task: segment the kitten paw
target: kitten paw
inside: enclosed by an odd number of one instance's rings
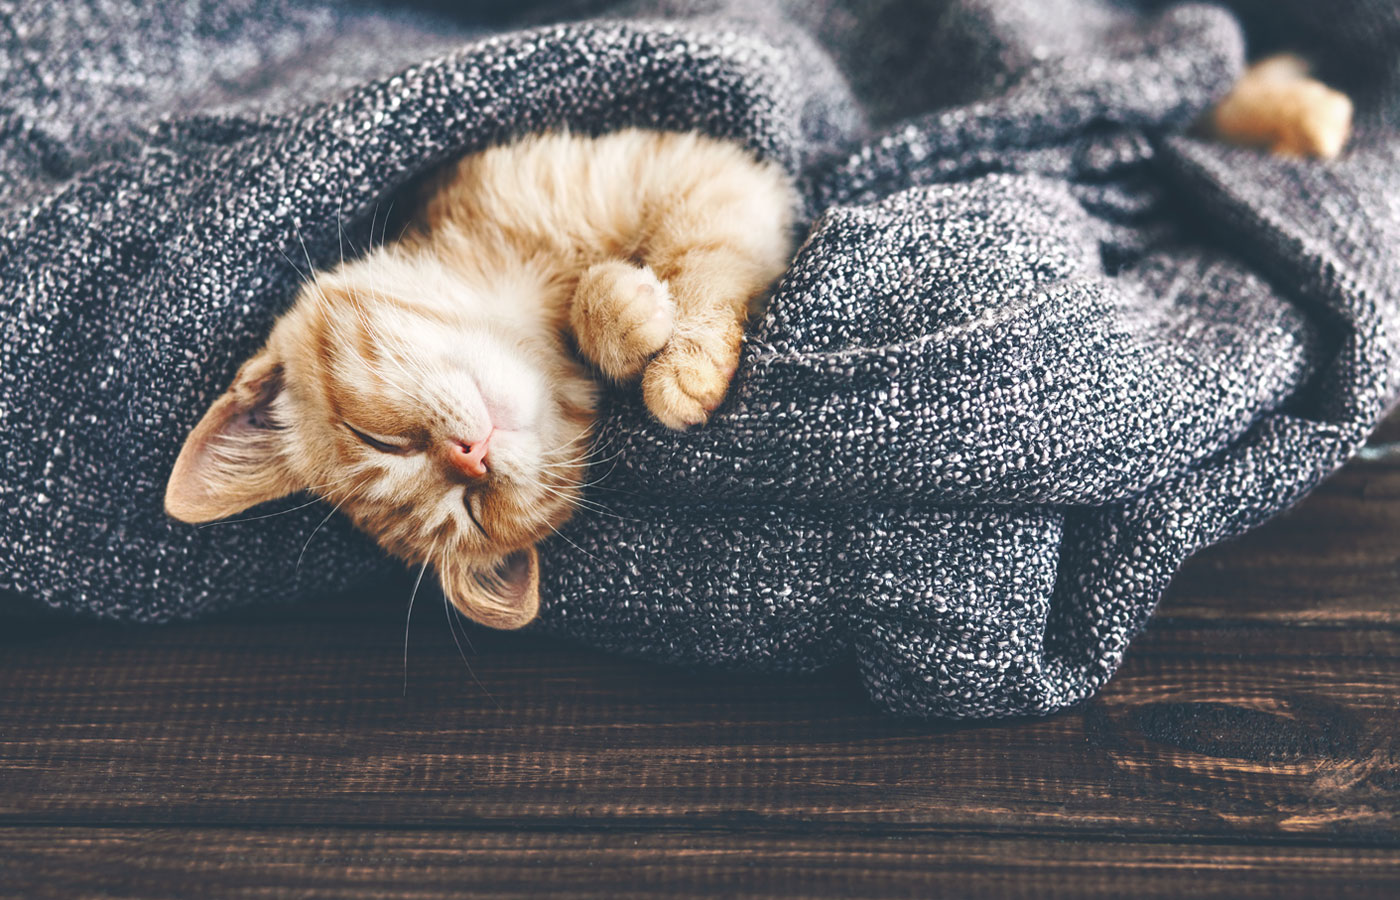
[[[1255,64],[1248,69],[1230,92],[1210,113],[1209,128],[1217,137],[1235,145],[1261,147],[1277,155],[1331,159],[1340,153],[1349,138],[1354,105],[1347,96],[1307,76],[1307,65],[1300,59],[1284,54]]]
[[[666,286],[659,281],[649,267],[639,267],[620,261],[611,261],[591,266],[579,281],[571,311],[572,327],[581,352],[611,379],[626,382],[636,377],[653,357],[665,346],[673,331],[673,305]]]
[[[736,328],[734,333],[706,342],[687,339],[673,339],[646,368],[642,384],[644,402],[654,417],[668,428],[682,430],[705,423],[711,414],[723,401],[738,365],[741,334]]]

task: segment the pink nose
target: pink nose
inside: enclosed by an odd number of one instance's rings
[[[449,452],[449,458],[452,465],[460,471],[469,476],[476,478],[484,477],[488,471],[487,464],[488,444],[490,435],[475,443],[459,440],[450,441]]]

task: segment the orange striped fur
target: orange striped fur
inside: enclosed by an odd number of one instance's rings
[[[404,238],[311,279],[272,333],[189,435],[167,485],[166,509],[189,523],[221,518],[293,492],[310,491],[334,504],[388,551],[411,564],[434,568],[448,597],[463,613],[489,626],[514,629],[533,619],[538,606],[538,543],[572,514],[587,474],[597,374],[621,382],[639,381],[646,405],[660,422],[675,429],[702,424],[722,400],[738,360],[746,315],[787,263],[795,193],[784,172],[729,143],[690,134],[629,130],[596,138],[557,134],[530,137],[462,159],[435,179]],[[490,435],[489,475],[478,479],[463,475],[449,463],[450,441],[484,430]]]

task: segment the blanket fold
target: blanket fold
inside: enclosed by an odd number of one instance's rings
[[[248,602],[341,590],[396,565],[329,511],[293,498],[237,521],[194,529],[162,515],[163,483],[185,433],[290,301],[305,271],[383,238],[395,192],[442,161],[521,133],[564,127],[591,133],[627,126],[704,130],[782,163],[803,185],[808,235],[749,338],[733,392],[711,426],[678,435],[650,422],[632,390],[607,396],[591,503],[543,548],[541,629],[621,652],[683,664],[805,672],[853,656],[875,702],[900,715],[973,717],[1047,713],[1088,698],[1110,678],[1176,569],[1191,552],[1250,528],[1294,502],[1356,449],[1400,388],[1400,16],[1390,3],[1349,0],[1322,23],[1310,4],[1109,3],[1098,0],[642,0],[624,6],[544,3],[538,25],[507,28],[472,17],[332,0],[238,0],[153,7],[128,0],[76,0],[0,8],[0,547],[0,590],[56,610],[130,621],[165,622]],[[1277,159],[1201,141],[1187,129],[1233,83],[1255,34],[1264,46],[1296,44],[1358,99],[1357,137],[1334,164]]]

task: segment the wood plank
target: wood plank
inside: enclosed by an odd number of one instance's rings
[[[1232,838],[1261,835],[1388,846],[1400,845],[1400,632],[1390,629],[1229,626],[1149,628],[1106,693],[1085,708],[1045,720],[954,725],[893,720],[872,710],[848,670],[807,678],[697,674],[623,660],[536,638],[474,632],[473,681],[437,612],[415,623],[407,696],[403,694],[401,624],[389,609],[382,618],[214,623],[149,630],[92,628],[9,647],[0,667],[0,824],[320,824],[646,828],[654,825],[865,830],[888,833],[931,831]]]
[[[600,832],[596,833],[407,831],[315,829],[28,829],[0,829],[0,858],[5,859],[6,891],[30,898],[89,896],[151,900],[200,896],[343,898],[535,897],[545,884],[579,898],[740,896],[985,897],[1175,897],[1272,898],[1391,897],[1400,886],[1400,857],[1390,850],[1295,846],[1254,847],[1214,844],[1064,841],[960,836],[824,837],[761,834]]]

